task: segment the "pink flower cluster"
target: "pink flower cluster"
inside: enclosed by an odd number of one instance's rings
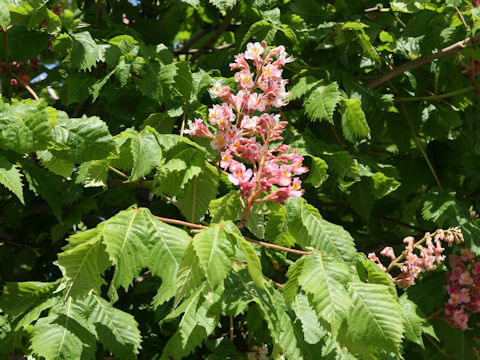
[[[449,267],[452,269],[446,273],[447,288],[449,299],[445,305],[444,310],[448,320],[452,327],[458,327],[464,330],[469,329],[468,322],[472,313],[480,313],[480,257],[471,252],[467,249],[461,249],[461,256],[453,255],[449,255]]]
[[[446,257],[442,254],[445,249],[442,245],[442,241],[447,243],[450,246],[463,242],[463,236],[461,230],[457,227],[446,230],[439,229],[432,234],[426,233],[424,237],[416,243],[414,237],[406,237],[403,241],[406,245],[405,251],[397,258],[392,247],[385,247],[381,253],[382,256],[390,258],[392,262],[386,268],[379,260],[375,253],[371,253],[367,256],[379,265],[381,269],[387,273],[397,284],[400,288],[405,288],[415,284],[415,280],[420,273],[435,270],[437,267]],[[401,272],[398,276],[394,277],[388,272],[395,267],[399,268]]]
[[[304,157],[284,144],[271,146],[273,142],[283,141],[282,132],[288,122],[280,120],[280,115],[268,113],[270,109],[286,105],[285,99],[289,94],[285,88],[288,81],[282,78],[283,65],[292,61],[293,57],[288,57],[283,46],[276,47],[268,51],[266,42],[248,43],[246,51],[235,56],[235,62],[230,64],[231,70],[237,70],[235,75],[238,91],[234,95],[229,87],[217,82],[209,91],[212,96],[223,101],[221,105],[214,105],[208,111],[208,123],[215,128],[213,134],[201,119],[189,120],[187,133],[194,136],[211,138],[210,146],[220,152],[220,167],[228,173],[228,178],[234,185],[239,186],[241,195],[246,201],[246,208],[250,208],[254,202],[272,200],[283,204],[287,197],[298,197],[302,196],[301,182],[296,176],[309,171],[302,164]],[[248,61],[253,62],[253,72]]]

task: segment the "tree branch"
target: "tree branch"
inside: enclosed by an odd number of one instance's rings
[[[240,2],[238,0],[235,5],[227,14],[224,19],[222,23],[215,33],[192,57],[190,61],[195,62],[202,54],[210,49],[220,37],[222,33],[223,33],[230,23],[238,8]]]
[[[311,252],[293,249],[274,244],[269,243],[244,237],[247,241],[263,246],[273,248],[284,251],[297,254],[306,255],[311,255]],[[168,223],[177,225],[186,226],[191,228],[204,229],[208,228],[208,226],[197,224],[187,222],[175,219],[166,218],[157,216],[154,216],[159,220]]]
[[[437,52],[426,56],[420,57],[412,61],[403,64],[389,72],[370,82],[367,86],[369,88],[374,88],[403,73],[410,70],[448,55],[456,52],[470,45],[474,42],[480,39],[480,34],[475,35],[477,36],[460,41],[441,50]]]

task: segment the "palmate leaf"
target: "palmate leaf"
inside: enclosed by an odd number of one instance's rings
[[[110,294],[115,298],[113,291],[121,286],[127,290],[133,280],[147,264],[147,259],[149,254],[147,246],[149,242],[148,233],[148,226],[142,209],[132,209],[130,210],[122,211],[103,223],[103,243],[104,243],[111,262],[116,266],[114,276],[112,280]]]
[[[82,118],[68,118],[64,116],[60,116],[55,131],[55,139],[57,143],[64,147],[65,150],[51,150],[52,154],[62,159],[76,163],[80,163],[92,160],[103,159],[116,152],[115,142],[112,137],[105,122],[96,117]]]
[[[180,229],[166,224],[157,219],[146,209],[144,211],[145,218],[148,225],[149,253],[147,264],[151,270],[153,275],[158,276],[162,279],[162,284],[154,301],[154,305],[158,305],[168,300],[175,295],[176,287],[176,279],[181,260],[186,248],[191,242],[190,236],[184,231]]]
[[[230,220],[234,221],[240,219],[242,206],[241,199],[239,195],[238,191],[232,190],[227,194],[220,198],[215,199],[210,202],[209,207],[210,214],[212,218],[212,223],[217,223],[223,220]]]
[[[46,104],[42,101],[36,101],[26,100],[28,101],[19,102],[9,105],[0,102],[0,147],[5,149],[14,151],[21,154],[45,149],[54,142],[53,125],[57,118],[57,112],[51,108],[47,108]]]
[[[333,114],[336,106],[340,100],[340,93],[338,89],[338,84],[334,82],[326,86],[321,85],[314,90],[304,102],[304,105],[306,113],[312,120],[320,120],[318,121],[326,120],[333,124]]]
[[[82,315],[84,310],[70,298],[65,303],[51,310],[49,316],[39,319],[32,328],[31,347],[32,352],[48,360],[89,360],[93,358],[96,350],[96,344],[95,331],[92,326],[86,321]]]
[[[352,304],[348,318],[348,325],[346,337],[360,346],[367,344],[371,347],[378,349],[381,348],[389,351],[398,352],[402,340],[404,328],[403,323],[402,310],[397,300],[390,292],[387,286],[378,284],[362,283],[350,283],[350,289],[352,300]]]
[[[81,164],[78,170],[78,175],[75,182],[82,184],[86,187],[106,187],[107,185],[108,170],[110,162],[107,158],[103,160],[97,160],[85,162]]]
[[[192,244],[199,261],[201,267],[205,273],[207,281],[214,288],[222,283],[231,268],[235,253],[234,244],[230,235],[225,230],[225,224],[218,224],[204,230],[196,235],[193,239]]]
[[[188,221],[196,223],[204,215],[208,208],[210,203],[215,197],[218,191],[219,175],[217,169],[213,166],[205,162],[205,167],[201,173],[188,182],[182,194],[179,196],[177,204],[182,213],[187,219]]]
[[[105,282],[102,276],[104,272],[111,264],[105,246],[102,242],[102,235],[100,230],[96,229],[97,231],[84,233],[72,236],[77,238],[81,237],[83,242],[73,247],[70,247],[63,252],[58,254],[58,259],[57,264],[62,272],[65,283],[65,288],[64,292],[66,299],[70,296],[74,297],[80,297],[85,295],[92,289],[100,292],[100,288]],[[75,239],[69,243],[73,245]]]
[[[24,204],[23,192],[22,187],[23,189],[21,174],[18,168],[15,164],[10,163],[4,156],[0,156],[0,184],[4,185],[7,189],[11,191],[15,194],[22,204]]]
[[[43,166],[53,173],[61,176],[67,179],[71,175],[75,166],[73,162],[61,159],[55,156],[53,156],[51,152],[47,150],[37,152],[37,155]]]
[[[96,294],[92,294],[83,301],[83,306],[89,311],[88,322],[94,326],[99,340],[113,355],[120,359],[137,359],[136,355],[140,347],[141,339],[140,331],[138,329],[138,324],[133,316],[125,312],[115,308],[108,302]]]
[[[299,284],[305,292],[311,296],[311,302],[321,318],[330,324],[332,335],[335,337],[339,330],[342,322],[347,316],[351,305],[351,300],[345,287],[350,279],[350,275],[346,265],[337,261],[332,257],[326,256],[319,252],[314,252],[313,254],[305,258],[301,273],[298,279]]]
[[[399,298],[399,302],[403,310],[404,315],[405,335],[406,339],[415,343],[419,345],[424,349],[424,345],[422,337],[422,332],[433,332],[434,337],[436,337],[434,332],[425,315],[419,307],[412,301],[408,297],[407,293],[405,293]]]

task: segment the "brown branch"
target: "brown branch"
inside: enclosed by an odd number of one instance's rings
[[[215,33],[192,57],[190,61],[193,63],[205,52],[211,49],[215,42],[220,38],[221,34],[225,31],[236,12],[239,6],[240,2],[238,0],[235,5],[227,14],[224,19],[222,23]]]
[[[111,166],[108,166],[109,170],[110,170],[116,173],[122,177],[128,180],[129,180],[129,176],[117,169]]]
[[[415,142],[416,146],[422,154],[436,182],[438,187],[442,190],[444,189],[433,166],[428,157],[426,153],[421,145],[412,123],[405,106],[401,101],[399,105],[408,125]],[[400,94],[397,88],[388,80],[390,85],[396,94],[398,98]]]
[[[274,244],[269,243],[244,237],[247,241],[263,246],[273,248],[280,250],[297,254],[306,255],[311,255],[311,252],[293,249]],[[192,223],[175,219],[166,218],[157,216],[154,216],[159,220],[168,223],[177,225],[186,226],[191,228],[204,229],[208,228],[208,226],[197,224]]]
[[[450,359],[448,360],[453,360],[442,348],[441,349],[437,343],[432,339],[430,335],[426,334],[425,335],[429,341],[433,344],[440,353],[446,357],[444,358]]]
[[[102,16],[102,12],[103,0],[97,0],[96,13],[96,17],[95,26],[97,29],[100,28],[101,24]]]
[[[432,54],[425,56],[420,57],[414,60],[403,64],[389,72],[370,82],[367,86],[369,88],[374,88],[403,73],[410,70],[448,55],[456,52],[470,45],[474,42],[480,39],[480,34],[478,34],[474,37],[470,37],[467,39],[458,42],[436,52]]]

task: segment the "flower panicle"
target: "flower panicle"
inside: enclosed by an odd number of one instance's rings
[[[272,147],[272,142],[283,141],[282,133],[287,125],[287,121],[282,121],[280,115],[268,111],[287,105],[286,99],[289,94],[286,88],[288,80],[282,78],[283,65],[295,59],[288,57],[284,47],[280,45],[269,50],[265,41],[247,44],[246,51],[235,56],[234,62],[230,64],[230,70],[236,70],[234,78],[237,85],[236,93],[228,86],[223,86],[221,82],[216,82],[209,90],[212,97],[220,99],[224,103],[213,105],[208,111],[208,124],[215,129],[212,133],[202,119],[189,120],[187,133],[192,136],[211,138],[210,146],[220,152],[220,167],[227,173],[230,182],[239,187],[241,196],[245,198],[246,208],[251,207],[255,202],[271,200],[283,204],[288,197],[302,197],[301,181],[297,176],[309,171],[303,164],[304,157],[284,144]]]
[[[445,255],[443,255],[445,242],[449,247],[455,244],[463,243],[464,239],[461,231],[457,226],[446,230],[439,229],[432,234],[426,233],[424,237],[416,242],[414,238],[410,236],[403,239],[405,245],[405,249],[400,256],[397,257],[392,247],[385,247],[380,254],[384,257],[390,258],[391,262],[389,266],[385,267],[375,253],[371,253],[367,256],[379,265],[381,269],[387,273],[397,284],[400,288],[405,288],[415,284],[415,281],[421,273],[434,270],[445,260]],[[398,268],[401,272],[398,276],[394,277],[388,272],[394,268]]]

